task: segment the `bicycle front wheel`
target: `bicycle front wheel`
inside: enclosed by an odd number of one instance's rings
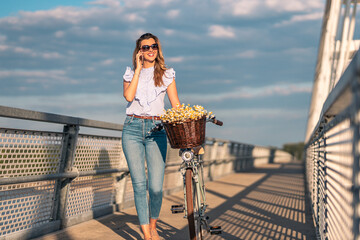
[[[190,238],[192,240],[197,240],[196,237],[195,227],[194,208],[193,200],[192,181],[192,169],[188,168],[189,169],[186,169],[185,177],[186,193],[187,214],[187,215]]]
[[[200,240],[202,239],[200,222],[196,219],[195,220],[195,216],[196,212],[198,215],[198,206],[196,196],[196,189],[193,189],[194,185],[193,186],[192,172],[192,168],[191,170],[190,168],[186,170],[185,177],[186,193],[187,215],[189,229],[190,237],[191,240]]]

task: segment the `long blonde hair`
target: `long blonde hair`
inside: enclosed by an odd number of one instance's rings
[[[163,77],[165,71],[167,70],[164,59],[160,42],[158,38],[154,35],[150,33],[146,33],[142,35],[141,35],[139,39],[136,40],[136,46],[133,53],[133,69],[135,70],[137,66],[136,61],[136,56],[140,49],[141,45],[141,41],[147,39],[154,39],[155,41],[158,45],[158,52],[157,56],[155,60],[154,73],[154,82],[155,86],[161,86],[164,84],[163,81],[162,77]]]

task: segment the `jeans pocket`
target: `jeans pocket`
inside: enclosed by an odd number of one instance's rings
[[[124,122],[124,126],[129,126],[133,120],[134,117],[132,116],[127,116]]]

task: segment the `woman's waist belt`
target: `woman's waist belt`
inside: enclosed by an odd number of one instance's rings
[[[156,116],[146,116],[132,115],[128,115],[128,116],[136,118],[144,119],[148,119],[161,120],[160,117]]]

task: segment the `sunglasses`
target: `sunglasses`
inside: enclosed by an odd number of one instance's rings
[[[156,43],[154,44],[150,45],[152,46],[147,45],[143,45],[141,48],[143,52],[146,52],[150,50],[151,47],[153,50],[158,50],[158,44]]]

